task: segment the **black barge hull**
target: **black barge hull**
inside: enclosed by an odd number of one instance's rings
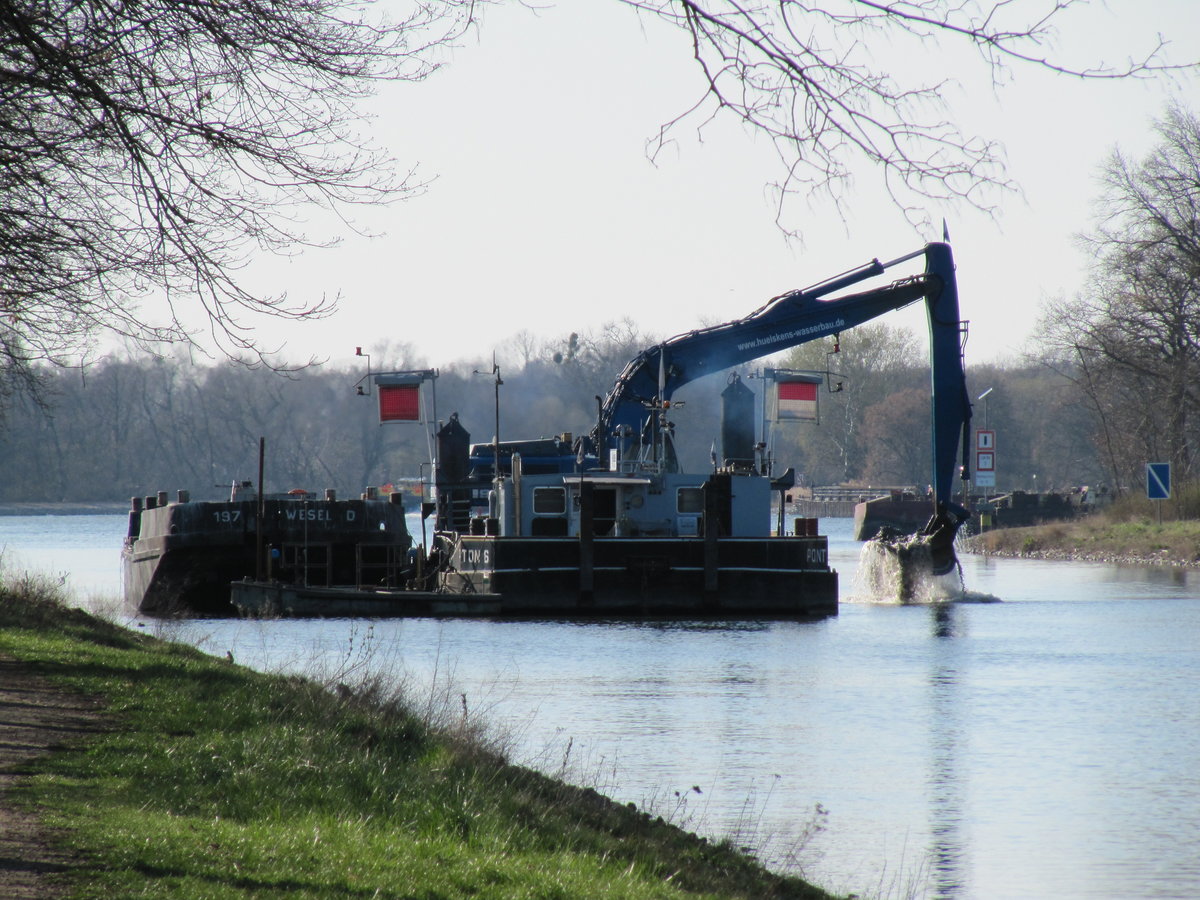
[[[451,565],[440,573],[440,590],[428,591],[306,587],[250,580],[230,584],[232,603],[242,614],[259,617],[442,617],[632,618],[643,617],[699,618],[763,618],[814,619],[837,615],[837,573],[827,568],[826,538],[721,539],[707,547],[702,540],[654,539],[606,539],[593,541],[589,566],[587,545],[571,539],[515,538],[438,535]]]
[[[837,573],[829,568],[826,538],[822,537],[722,538],[718,540],[661,538],[607,538],[586,542],[570,539],[458,536],[449,552],[451,565],[442,575],[442,590],[459,594],[497,596],[503,615],[635,616],[654,615],[774,616],[814,619],[838,614]]]
[[[260,534],[257,500],[217,502],[187,501],[133,511],[122,557],[125,604],[143,614],[162,616],[229,616],[237,614],[230,600],[230,583],[259,575],[314,586],[352,585],[393,588],[411,545],[401,503],[378,499],[333,500],[266,499],[263,503],[263,520]],[[264,559],[258,563],[260,545]]]

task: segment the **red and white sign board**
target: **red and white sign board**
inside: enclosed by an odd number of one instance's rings
[[[776,417],[778,421],[805,421],[818,420],[818,381],[796,379],[798,380],[780,380],[777,384],[777,409]]]

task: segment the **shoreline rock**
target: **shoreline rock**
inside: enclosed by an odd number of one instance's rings
[[[1200,559],[1184,560],[1168,557],[1165,550],[1161,551],[1149,556],[1084,551],[1077,549],[1058,548],[1027,551],[987,548],[973,546],[973,539],[969,539],[960,550],[971,555],[1067,562],[1085,562],[1118,565],[1190,568],[1200,568]]]

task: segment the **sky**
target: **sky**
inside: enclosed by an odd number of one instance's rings
[[[874,258],[893,259],[941,237],[941,219],[947,220],[958,266],[962,315],[970,321],[967,363],[1017,361],[1030,346],[1044,300],[1077,293],[1088,264],[1073,237],[1091,224],[1098,168],[1115,146],[1138,157],[1151,145],[1150,123],[1172,96],[1188,101],[1196,79],[1088,82],[1028,69],[1013,70],[1011,83],[993,91],[972,59],[931,46],[923,59],[886,58],[896,48],[880,47],[880,65],[953,77],[957,88],[946,92],[950,115],[963,128],[1004,143],[1010,176],[1023,193],[994,197],[1000,210],[994,218],[965,206],[929,207],[934,233],[916,231],[882,193],[871,171],[860,171],[844,208],[799,199],[791,211],[804,236],[789,242],[776,225],[766,184],[778,174],[771,151],[734,123],[719,123],[696,141],[693,128],[653,163],[646,146],[661,124],[691,106],[703,88],[686,39],[612,0],[572,0],[536,11],[516,3],[486,10],[482,26],[448,57],[447,65],[422,84],[389,86],[375,102],[371,135],[430,183],[421,195],[359,217],[361,224],[383,234],[370,239],[348,235],[338,250],[307,252],[288,262],[258,260],[252,276],[296,299],[341,294],[339,312],[320,322],[269,325],[262,338],[294,363],[312,356],[351,365],[355,347],[410,344],[420,365],[486,361],[522,331],[539,341],[599,331],[605,323],[629,318],[644,332],[659,338],[746,315],[775,294],[809,285]],[[1193,0],[1107,0],[1064,18],[1060,49],[1067,61],[1117,61],[1153,47],[1161,32],[1176,63],[1200,46],[1200,5]],[[919,305],[880,319],[924,335],[924,311]]]

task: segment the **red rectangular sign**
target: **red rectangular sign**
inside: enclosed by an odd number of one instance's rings
[[[420,422],[420,384],[384,385],[378,385],[380,422],[399,421]]]

